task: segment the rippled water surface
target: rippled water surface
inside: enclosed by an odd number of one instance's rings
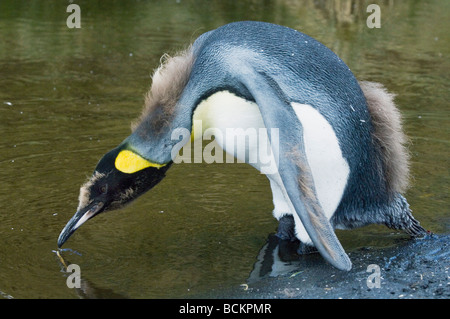
[[[232,21],[243,20],[261,20],[286,25],[313,36],[336,52],[349,66],[358,78],[381,82],[397,95],[397,103],[404,116],[404,127],[411,141],[413,184],[407,196],[415,215],[426,228],[442,234],[449,232],[449,82],[450,78],[449,1],[204,1],[75,1],[81,7],[81,29],[69,29],[66,25],[68,1],[7,1],[0,3],[0,298],[57,298],[98,297],[159,298],[188,297],[247,282],[260,250],[277,225],[271,215],[272,203],[269,185],[266,179],[251,167],[241,164],[211,164],[174,165],[163,182],[150,192],[123,210],[98,216],[79,229],[67,243],[62,253],[66,263],[77,263],[82,271],[83,290],[68,289],[63,264],[54,252],[59,233],[76,209],[79,188],[104,153],[118,144],[130,133],[130,122],[138,116],[143,104],[143,97],[151,82],[150,75],[164,52],[174,52],[187,45],[202,33]],[[365,246],[379,247],[393,245],[405,236],[381,226],[371,226],[352,231],[339,231],[338,235],[347,251]],[[380,30],[366,27],[366,5],[374,2],[379,3],[382,11]]]

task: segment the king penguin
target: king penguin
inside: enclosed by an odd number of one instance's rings
[[[300,240],[304,253],[315,249],[331,264],[340,270],[351,270],[351,262],[335,233],[335,229],[349,229],[370,224],[383,224],[390,228],[404,230],[413,237],[427,233],[414,218],[403,194],[408,185],[408,153],[405,147],[405,136],[402,131],[400,114],[393,101],[394,97],[381,84],[358,81],[345,63],[327,47],[309,36],[290,28],[263,22],[243,21],[228,24],[200,35],[186,50],[175,56],[166,58],[154,74],[141,117],[132,125],[132,133],[99,161],[90,179],[81,187],[77,211],[61,232],[57,243],[59,248],[86,221],[103,212],[119,208],[149,190],[161,181],[174,161],[173,151],[179,148],[180,141],[173,138],[173,132],[178,129],[188,130],[192,135],[194,120],[202,121],[202,129],[251,128],[259,129],[264,128],[270,143],[270,155],[276,164],[276,170],[265,173],[270,182],[274,206],[273,215],[279,222],[277,236],[287,240]],[[229,154],[237,156],[236,151],[223,140],[216,138],[219,145]],[[241,158],[262,172],[262,162],[257,160],[250,163],[248,155]],[[247,152],[257,152],[258,146],[248,145]]]

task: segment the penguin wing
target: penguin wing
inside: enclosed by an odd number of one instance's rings
[[[351,262],[335,234],[334,230],[324,212],[317,198],[311,171],[306,157],[302,125],[295,113],[289,100],[275,80],[263,71],[257,71],[247,66],[245,70],[241,68],[238,76],[241,84],[246,87],[258,106],[269,135],[275,159],[278,159],[278,171],[291,202],[302,223],[315,246],[324,258],[335,267],[342,270],[351,270]],[[274,147],[270,133],[272,128],[278,129],[279,139],[279,147]]]

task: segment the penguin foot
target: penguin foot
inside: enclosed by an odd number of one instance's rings
[[[295,234],[295,223],[293,215],[285,215],[279,219],[279,224],[276,235],[279,239],[280,246],[280,250],[292,252],[293,247],[297,247],[296,252],[298,255],[302,255],[314,253],[319,252],[313,245],[309,245],[299,241]]]
[[[315,246],[306,244],[301,242],[300,242],[299,246],[297,250],[297,254],[302,255],[310,254],[318,252],[318,251]]]
[[[295,235],[295,224],[294,217],[291,215],[283,215],[279,220],[279,225],[277,231],[276,236],[282,240],[287,241],[294,241],[298,240],[296,236]]]

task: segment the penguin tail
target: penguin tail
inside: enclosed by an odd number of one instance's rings
[[[380,151],[382,162],[384,179],[389,193],[404,193],[407,189],[409,185],[409,162],[410,156],[406,146],[408,140],[402,129],[402,121],[400,112],[394,102],[395,95],[387,91],[382,84],[360,80],[359,84],[363,92],[366,99],[373,126],[372,136]]]
[[[432,233],[428,231],[420,225],[420,224],[417,220],[413,218],[412,221],[411,225],[409,228],[405,229],[405,231],[409,236],[414,237],[422,237],[427,234],[431,234]]]

